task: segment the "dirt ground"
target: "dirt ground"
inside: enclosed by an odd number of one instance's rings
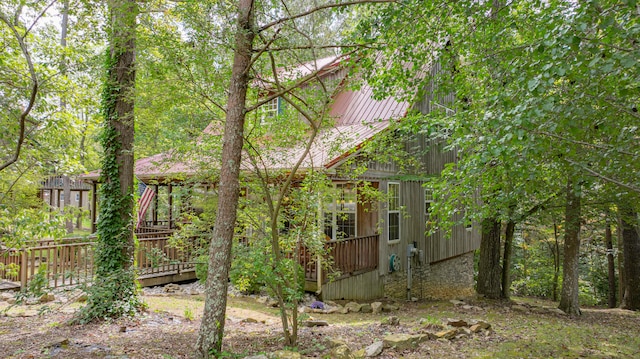
[[[312,314],[313,318],[328,321],[328,326],[300,329],[299,353],[308,358],[332,358],[330,339],[342,340],[354,351],[364,348],[389,334],[400,333],[412,334],[444,328],[441,324],[449,318],[469,320],[480,319],[492,324],[491,330],[451,340],[442,339],[426,341],[414,349],[402,350],[387,348],[377,358],[465,358],[474,357],[495,358],[559,358],[640,358],[640,313],[613,309],[585,309],[582,316],[573,320],[551,309],[554,304],[525,298],[510,302],[467,301],[462,305],[446,301],[424,301],[413,303],[399,303],[400,311],[387,313]],[[68,324],[79,304],[53,304],[11,307],[0,320],[0,358],[191,358],[198,332],[203,304],[202,295],[145,296],[150,310],[136,318],[81,326]],[[231,297],[229,301],[225,331],[224,349],[230,357],[242,357],[284,349],[277,309],[267,307],[248,297]],[[397,327],[381,323],[390,315],[398,316],[400,323]],[[0,312],[9,305],[0,301]]]

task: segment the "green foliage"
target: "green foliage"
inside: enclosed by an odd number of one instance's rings
[[[40,264],[36,272],[30,279],[27,285],[27,289],[28,293],[35,297],[39,297],[45,294],[45,290],[49,285],[48,281],[47,272],[47,264]]]
[[[87,303],[77,314],[76,319],[82,323],[87,323],[96,320],[104,320],[126,316],[133,316],[146,307],[138,293],[138,289],[135,284],[135,272],[132,270],[120,269],[113,271],[111,275],[102,277],[96,277],[94,281],[87,291],[89,292]]]
[[[66,220],[75,218],[73,212],[62,213],[55,211],[51,212],[48,207],[44,206],[35,208],[29,208],[13,209],[0,206],[0,232],[3,244],[8,247],[16,248],[20,248],[41,239],[49,238],[58,239],[63,237],[67,234],[64,226]]]
[[[241,292],[249,294],[254,294],[259,292],[265,284],[265,273],[269,271],[265,267],[269,265],[264,254],[264,248],[256,248],[253,246],[247,246],[239,244],[234,247],[234,259],[231,266],[229,275],[232,284]]]

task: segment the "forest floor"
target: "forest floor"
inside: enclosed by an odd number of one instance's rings
[[[355,352],[390,334],[399,333],[415,334],[430,329],[440,330],[450,318],[469,321],[482,320],[492,325],[490,330],[451,339],[427,340],[410,349],[385,348],[377,358],[640,358],[640,313],[615,309],[584,308],[581,317],[570,318],[554,310],[556,303],[528,298],[515,298],[511,301],[496,302],[477,299],[467,300],[464,304],[447,301],[398,302],[399,310],[389,313],[312,314],[314,318],[327,321],[330,325],[310,328],[300,328],[298,351],[305,358],[332,358],[332,339],[343,341]],[[19,306],[0,303],[0,358],[190,358],[197,338],[204,301],[202,295],[144,295],[149,307],[147,312],[135,318],[84,325],[68,325],[80,304],[69,302]],[[230,359],[263,353],[269,355],[284,348],[278,310],[257,302],[256,298],[230,296],[225,327],[224,351]],[[382,324],[390,314],[399,318],[399,325]]]

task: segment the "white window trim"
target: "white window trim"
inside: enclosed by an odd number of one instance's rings
[[[389,199],[387,199],[387,215],[386,222],[387,220],[386,231],[388,244],[395,244],[400,242],[402,236],[401,215],[401,208],[402,206],[400,202],[401,197],[400,192],[400,182],[387,182],[387,194],[389,193],[389,189],[391,185],[398,185],[398,192],[397,190],[398,197],[398,210],[391,210],[390,208]],[[398,213],[398,239],[390,240],[390,224],[389,215],[392,213]]]

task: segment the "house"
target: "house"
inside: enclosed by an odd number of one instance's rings
[[[414,173],[404,171],[401,166],[393,161],[370,160],[362,151],[364,145],[386,132],[395,121],[401,121],[410,110],[425,113],[453,98],[436,99],[428,92],[422,100],[414,104],[389,98],[376,100],[370,87],[364,85],[356,90],[340,85],[333,94],[328,113],[336,124],[322,129],[317,141],[312,144],[300,165],[299,171],[302,175],[309,170],[322,171],[330,178],[340,196],[340,201],[328,203],[323,209],[324,231],[329,240],[326,244],[341,275],[330,282],[318,263],[308,256],[301,257],[308,289],[318,292],[324,300],[335,299],[367,300],[386,296],[399,299],[464,297],[473,294],[473,253],[480,245],[478,226],[455,226],[448,236],[443,233],[427,234],[427,221],[432,200],[432,191],[424,186],[429,177],[439,175],[446,163],[455,162],[456,150],[444,150],[441,141],[416,135],[400,144],[407,153],[412,153],[418,165]],[[152,206],[147,225],[172,228],[177,217],[172,201],[174,188],[183,184],[182,179],[196,175],[197,169],[196,160],[176,160],[169,152],[137,160],[135,171],[137,178],[152,184],[168,206],[161,220],[157,199]],[[317,78],[336,83],[345,83],[349,70],[339,58],[328,58],[305,64],[290,72],[296,77],[317,71]],[[386,194],[384,201],[358,201],[358,188],[348,173],[354,162],[365,165],[366,169],[356,180],[366,180],[371,186]],[[269,168],[292,169],[298,159],[304,154],[303,148],[292,147],[286,156],[274,156],[266,160]],[[271,101],[265,102],[263,110],[267,113],[277,113],[284,102],[275,96]],[[220,136],[219,125],[212,123],[204,131],[203,136]],[[84,177],[95,182],[98,174],[91,174]],[[438,71],[437,65],[430,71]]]

